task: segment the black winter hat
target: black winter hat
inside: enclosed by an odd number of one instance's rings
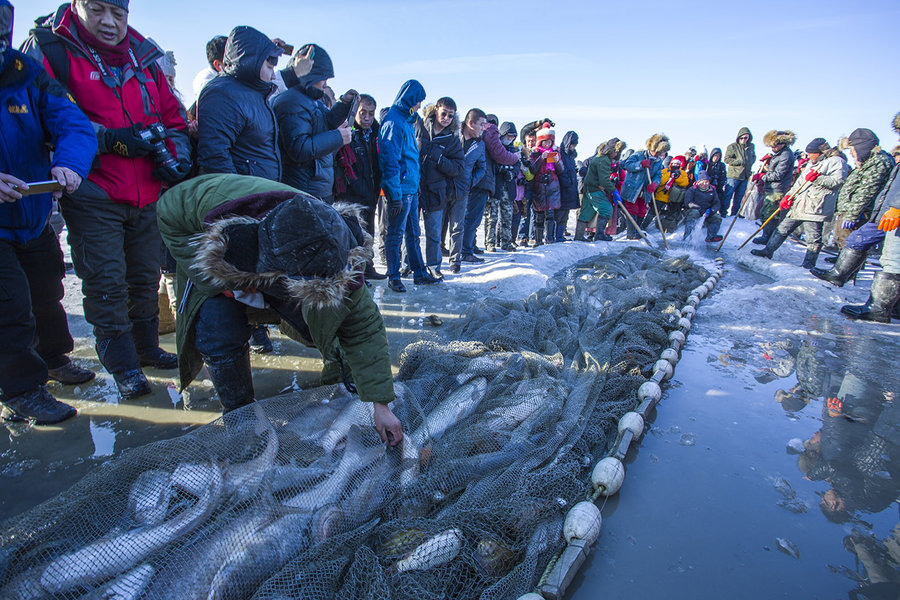
[[[852,132],[848,138],[849,145],[853,147],[860,163],[865,162],[869,157],[872,151],[879,143],[879,139],[875,133],[871,130],[866,128],[858,128]]]
[[[510,135],[517,136],[518,134],[515,124],[511,122],[503,122],[498,129],[499,135],[502,137],[506,135]]]
[[[14,17],[14,10],[11,4],[6,0],[0,0],[0,55],[7,50],[11,45]],[[0,60],[1,65],[3,60]]]
[[[100,0],[100,1],[123,9],[127,11],[129,10],[129,0]]]
[[[827,151],[830,147],[827,142],[824,138],[818,137],[809,142],[805,148],[805,152],[810,153],[821,153]]]

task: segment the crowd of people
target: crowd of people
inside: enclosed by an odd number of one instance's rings
[[[631,241],[653,226],[670,233],[683,224],[686,238],[703,222],[707,242],[719,242],[722,217],[740,215],[765,221],[755,254],[768,257],[801,225],[808,249],[804,267],[839,286],[852,277],[872,248],[883,245],[882,264],[866,306],[844,308],[851,316],[889,322],[900,291],[900,193],[895,161],[870,129],[857,129],[837,148],[818,137],[796,153],[794,133],[774,129],[762,139],[770,151],[758,161],[751,131],[743,127],[725,151],[693,148],[674,156],[667,136],[657,132],[636,152],[616,136],[599,145],[589,159],[577,161],[578,133],[569,130],[558,142],[552,119],[539,119],[521,127],[474,107],[463,114],[449,96],[424,106],[427,90],[414,78],[402,84],[392,104],[380,110],[374,97],[350,89],[338,97],[328,85],[336,69],[326,49],[311,43],[296,49],[247,25],[210,40],[205,49],[209,66],[194,78],[195,104],[185,108],[174,85],[174,57],[128,25],[128,0],[74,0],[35,24],[20,52],[11,48],[13,9],[8,0],[0,0],[0,90],[4,143],[0,149],[0,250],[3,254],[0,378],[4,419],[51,423],[71,417],[76,409],[53,398],[46,386],[48,378],[70,385],[95,377],[67,357],[74,347],[61,304],[64,264],[52,216],[57,207],[64,219],[75,272],[81,278],[85,319],[93,326],[97,356],[126,400],[152,392],[142,367],[179,370],[182,387],[190,384],[205,363],[226,413],[254,401],[249,349],[271,350],[265,324],[277,324],[293,338],[319,349],[324,359],[323,383],[342,381],[375,405],[375,423],[386,442],[398,443],[403,430],[387,405],[393,394],[384,322],[369,292],[369,280],[385,279],[392,292],[406,293],[405,276],[418,285],[436,285],[465,266],[484,262],[483,252],[505,252],[567,240],[570,215],[575,215],[574,241],[609,241],[622,230]],[[831,270],[814,269],[829,221],[841,252]],[[177,355],[159,348],[160,314],[175,320]],[[375,270],[376,239],[387,273]],[[843,150],[849,151],[857,166],[852,171]],[[54,181],[30,190],[27,182]],[[475,242],[483,226],[484,249]]]

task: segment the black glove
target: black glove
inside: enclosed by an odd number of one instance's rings
[[[191,161],[186,159],[179,159],[175,165],[164,165],[156,167],[152,172],[153,177],[167,184],[172,185],[176,184],[184,179],[189,173],[192,167]]]
[[[103,134],[105,146],[108,152],[113,153],[126,158],[133,158],[146,156],[154,151],[154,145],[140,138],[140,131],[144,129],[142,123],[138,123],[130,127],[106,129]]]
[[[443,147],[437,144],[432,144],[428,152],[428,157],[435,162],[439,163],[441,158],[443,154]]]
[[[399,215],[402,210],[402,198],[398,198],[394,199],[390,194],[388,197],[388,205],[391,216],[395,217]]]

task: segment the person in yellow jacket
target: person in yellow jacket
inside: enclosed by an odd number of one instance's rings
[[[677,156],[672,158],[668,166],[663,169],[660,183],[655,192],[655,199],[657,203],[663,228],[668,232],[674,230],[678,225],[681,219],[682,208],[685,194],[690,184],[689,176],[684,167],[686,162],[683,156]]]

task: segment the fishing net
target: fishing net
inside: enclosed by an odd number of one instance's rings
[[[590,495],[589,470],[614,442],[618,417],[635,407],[635,390],[648,377],[677,320],[674,310],[709,274],[685,257],[671,257],[644,248],[630,248],[621,253],[588,259],[551,278],[545,287],[521,301],[482,299],[441,336],[423,337],[402,351],[393,409],[404,424],[405,442],[387,450],[372,429],[372,410],[340,386],[329,386],[277,396],[257,403],[177,438],[133,449],[104,464],[66,492],[0,526],[0,598],[243,599],[308,598],[425,599],[438,598],[513,598],[534,588],[550,558],[562,549],[562,520],[568,508]]]

